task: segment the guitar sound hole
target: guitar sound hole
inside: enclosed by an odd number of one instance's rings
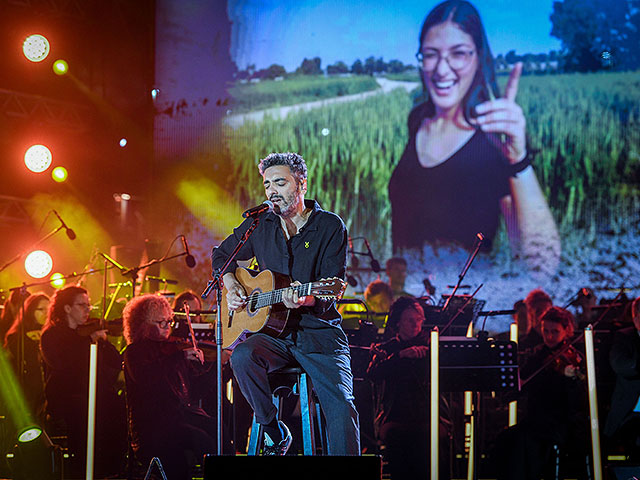
[[[249,314],[254,314],[258,309],[258,297],[257,292],[253,292],[249,298],[247,305],[247,310]]]

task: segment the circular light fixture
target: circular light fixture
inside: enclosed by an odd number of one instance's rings
[[[39,438],[42,433],[42,428],[35,426],[30,426],[25,428],[19,433],[17,438],[18,442],[22,443],[26,443],[30,442]]]
[[[52,162],[52,153],[45,145],[33,145],[27,149],[24,156],[24,162],[28,169],[35,173],[42,173],[48,169]]]
[[[41,250],[37,250],[28,254],[25,260],[24,264],[26,272],[33,278],[42,278],[48,275],[52,271],[53,265],[53,261],[51,257],[47,252]]]
[[[56,167],[52,170],[52,176],[53,180],[59,183],[63,182],[67,179],[68,175],[68,173],[65,167],[60,166]]]
[[[120,147],[124,147],[123,148],[127,145],[128,142],[127,139],[123,137],[123,138],[120,139],[119,143]]]
[[[69,69],[68,64],[65,60],[59,59],[54,62],[52,67],[54,72],[58,75],[64,75],[69,72],[68,71]]]
[[[47,57],[50,51],[50,45],[48,40],[43,36],[39,34],[28,35],[23,44],[23,53],[27,59],[33,62],[41,62]]]
[[[50,283],[54,288],[59,289],[63,287],[66,283],[66,279],[65,279],[63,274],[61,273],[53,273],[50,277]]]

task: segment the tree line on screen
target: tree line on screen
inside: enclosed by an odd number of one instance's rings
[[[508,71],[515,62],[523,61],[525,73],[550,73],[593,72],[603,70],[630,71],[640,68],[640,0],[566,0],[554,2],[550,20],[552,24],[551,35],[562,42],[562,50],[543,53],[518,55],[514,49],[505,54],[501,54],[495,57],[497,72]],[[237,79],[243,81],[254,79],[275,79],[295,75],[366,75],[417,73],[416,64],[405,64],[396,58],[387,62],[380,57],[370,56],[363,61],[358,59],[349,65],[343,61],[337,61],[323,69],[321,57],[305,58],[293,72],[287,72],[284,66],[277,64],[258,70],[254,64],[237,72]]]

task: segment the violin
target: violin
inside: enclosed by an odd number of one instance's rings
[[[108,321],[98,318],[91,318],[85,323],[80,325],[76,328],[76,332],[81,336],[89,336],[95,332],[102,330],[107,330],[107,335],[112,336],[122,336],[123,330],[122,319],[117,319]]]
[[[206,341],[196,341],[196,349],[202,352],[203,356],[204,362],[215,362],[217,358],[216,344],[214,342]],[[181,350],[186,350],[193,349],[194,347],[192,340],[179,337],[172,336],[167,340]]]
[[[554,358],[551,368],[557,372],[565,376],[582,380],[586,378],[584,371],[584,359],[580,352],[571,345],[570,345],[564,349],[561,354]]]

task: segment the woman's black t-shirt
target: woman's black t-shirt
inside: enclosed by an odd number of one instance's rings
[[[394,251],[401,248],[421,248],[425,242],[433,245],[456,244],[469,248],[474,245],[477,233],[482,233],[486,239],[484,247],[489,248],[499,225],[500,215],[500,199],[510,194],[508,161],[493,143],[491,138],[479,130],[475,132],[471,139],[444,162],[434,167],[425,168],[419,164],[416,148],[416,135],[424,116],[424,107],[418,106],[409,115],[409,141],[401,158],[392,175],[389,185],[389,195],[392,208],[392,230]]]

